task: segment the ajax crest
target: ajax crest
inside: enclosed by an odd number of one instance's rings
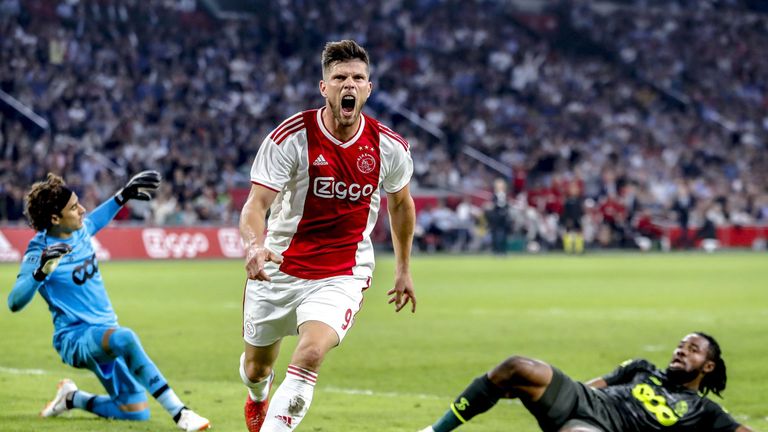
[[[371,173],[376,167],[376,160],[372,155],[368,154],[361,154],[357,159],[357,167],[359,171],[365,174]]]
[[[245,334],[249,337],[253,337],[255,334],[255,327],[253,323],[249,321],[248,320],[245,324]]]

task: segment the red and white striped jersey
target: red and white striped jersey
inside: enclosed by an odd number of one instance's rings
[[[255,158],[251,171],[251,182],[279,192],[271,208],[265,247],[283,256],[283,263],[278,267],[281,272],[291,276],[306,279],[320,279],[340,275],[371,276],[374,268],[374,255],[370,235],[376,222],[380,205],[380,188],[389,193],[397,192],[407,185],[412,175],[413,166],[407,141],[371,117],[362,114],[359,129],[349,141],[341,142],[328,131],[322,121],[323,108],[299,113],[287,119],[265,138]],[[266,270],[275,281],[279,280],[276,266],[267,264]]]

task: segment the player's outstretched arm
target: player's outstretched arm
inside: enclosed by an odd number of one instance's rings
[[[394,287],[387,294],[391,296],[388,303],[395,303],[396,312],[402,310],[410,300],[412,313],[416,311],[416,299],[410,269],[410,257],[415,224],[415,206],[409,191],[409,186],[407,185],[399,191],[394,193],[388,193],[388,210],[390,218],[390,227],[392,235],[393,248],[395,253],[396,265]]]
[[[149,191],[155,191],[159,187],[161,180],[160,174],[156,171],[143,171],[134,176],[111,198],[101,204],[91,212],[86,217],[90,223],[86,224],[91,235],[94,235],[109,223],[117,214],[122,206],[132,199],[143,201],[149,201],[152,197]]]
[[[159,188],[161,180],[161,176],[158,171],[150,170],[139,172],[128,181],[124,187],[115,194],[114,199],[119,206],[125,205],[130,200],[150,201],[152,197],[149,191],[154,191]]]
[[[269,261],[278,263],[282,263],[282,258],[278,255],[264,247],[266,222],[265,221],[267,211],[278,193],[258,184],[253,184],[247,200],[242,210],[239,225],[241,236],[245,250],[245,266],[248,279],[269,281],[270,277],[265,273],[264,264]]]
[[[737,432],[753,432],[753,430],[752,429],[748,427],[743,425],[739,425],[739,427],[734,431]]]

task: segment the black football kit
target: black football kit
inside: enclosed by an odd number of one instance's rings
[[[596,389],[575,381],[554,367],[552,381],[542,397],[536,402],[524,401],[525,405],[536,418],[544,431],[557,431],[569,421],[579,421],[601,429],[606,432],[689,431],[734,431],[740,425],[716,403],[692,390],[669,382],[665,373],[646,360],[632,360],[625,363],[603,378],[609,386],[602,389]]]

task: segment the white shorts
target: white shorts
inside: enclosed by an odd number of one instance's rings
[[[354,322],[354,317],[361,307],[363,299],[363,292],[370,284],[370,277],[339,276],[317,280],[309,280],[290,277],[288,281],[270,282],[248,280],[245,289],[243,309],[243,338],[248,344],[259,347],[270,345],[286,336],[297,335],[299,325],[310,320],[323,322],[335,330],[341,342]]]

